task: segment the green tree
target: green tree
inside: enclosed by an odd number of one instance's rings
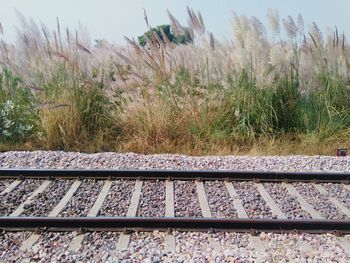
[[[153,40],[154,40],[153,32],[155,32],[162,41],[164,41],[163,36],[161,30],[165,34],[169,41],[175,44],[184,44],[191,43],[193,40],[189,32],[188,28],[183,28],[183,33],[175,36],[171,30],[171,26],[169,25],[161,25],[154,28],[152,28],[146,32],[142,35],[138,37],[139,43],[141,46],[145,46],[147,42],[146,38]]]

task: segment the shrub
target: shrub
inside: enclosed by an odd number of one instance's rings
[[[3,143],[7,142],[20,143],[33,133],[37,119],[37,113],[34,107],[33,97],[30,91],[24,87],[19,77],[15,76],[10,70],[4,68],[0,75],[0,142]]]
[[[24,116],[19,106],[14,104],[11,100],[7,100],[1,107],[0,114],[0,142],[4,143],[9,141],[17,143],[23,141],[26,137],[31,131],[34,125],[28,124],[25,114]]]

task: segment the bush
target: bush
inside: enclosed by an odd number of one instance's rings
[[[12,72],[5,68],[0,75],[0,142],[3,143],[7,142],[15,143],[19,143],[25,140],[33,133],[37,118],[37,113],[34,107],[33,97],[29,90],[24,87],[19,77],[15,76]]]
[[[0,114],[0,142],[4,143],[9,141],[18,143],[24,140],[30,133],[33,127],[30,123],[29,125],[25,115],[23,115],[19,106],[14,104],[11,100],[7,100],[1,107]]]

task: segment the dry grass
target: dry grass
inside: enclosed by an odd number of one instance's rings
[[[334,154],[336,147],[349,147],[350,105],[350,47],[344,35],[336,30],[323,35],[315,22],[306,30],[301,15],[295,20],[289,16],[281,22],[277,12],[269,10],[270,31],[256,18],[233,14],[232,23],[233,38],[229,41],[220,41],[210,32],[206,30],[201,13],[188,9],[188,29],[195,43],[177,46],[163,36],[163,41],[156,35],[143,47],[130,38],[126,38],[127,44],[121,47],[102,40],[94,47],[86,30],[82,27],[73,35],[69,29],[63,30],[57,21],[57,29],[52,31],[18,14],[21,23],[16,43],[0,42],[0,72],[10,72],[11,77],[0,82],[8,97],[0,101],[0,110],[4,101],[12,100],[19,104],[25,101],[29,109],[35,109],[28,116],[37,123],[23,145],[13,145],[12,148],[77,150],[90,152],[110,150],[149,153],[183,153],[192,155],[213,154]],[[173,33],[181,31],[184,27],[169,13]],[[11,86],[21,86],[21,96],[15,93]],[[0,149],[11,149],[11,144],[3,144]],[[280,35],[287,35],[285,40]]]

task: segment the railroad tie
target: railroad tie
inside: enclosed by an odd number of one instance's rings
[[[234,188],[233,184],[230,182],[225,181],[225,185],[228,191],[233,202],[233,203],[238,215],[238,218],[243,219],[248,219],[249,217],[245,210],[241,201],[238,194]],[[256,262],[264,262],[260,260],[261,256],[261,255],[265,255],[266,251],[266,249],[262,241],[259,236],[254,236],[250,235],[249,241],[254,248],[257,254],[257,257]]]
[[[312,219],[326,219],[321,215],[317,212],[317,211],[313,209],[311,205],[309,205],[306,201],[301,195],[291,184],[287,183],[283,183],[284,185],[291,194],[297,198],[299,203],[300,203],[301,207],[311,215]],[[350,244],[345,237],[336,237],[336,242],[344,249],[346,253],[350,256]],[[328,193],[326,189],[325,190],[322,186],[315,184],[314,184],[316,188],[317,189],[322,193],[326,194]],[[338,203],[338,206],[340,202],[337,199]]]
[[[207,197],[205,192],[204,183],[200,181],[196,181],[195,183],[196,185],[197,193],[200,206],[202,214],[203,217],[207,218],[211,218],[212,216],[208,202]]]
[[[167,180],[166,183],[166,207],[165,216],[168,217],[173,217],[175,216],[174,207],[174,182],[169,180]]]
[[[61,211],[65,206],[76,190],[79,186],[81,182],[76,180],[66,194],[65,195],[56,206],[50,213],[48,216],[51,217],[56,217]],[[24,241],[20,248],[21,251],[25,251],[33,246],[38,240],[40,236],[39,234],[32,234],[28,239]]]
[[[348,191],[350,191],[350,185],[348,184],[342,184],[343,188],[347,190]]]
[[[310,244],[307,241],[303,240],[299,240],[298,238],[297,243],[298,247],[300,252],[301,252],[306,255],[310,255],[309,256],[314,252],[314,250]]]
[[[93,206],[90,210],[87,216],[88,217],[95,217],[98,215],[99,211],[101,208],[104,201],[105,200],[112,185],[112,181],[108,180],[107,180],[104,185],[97,198]]]
[[[287,219],[287,218],[278,206],[274,201],[263,185],[262,183],[255,183],[255,185],[260,194],[265,201],[268,206],[270,207],[271,211],[274,216],[277,216],[278,219]]]
[[[212,216],[208,202],[207,196],[206,196],[204,183],[201,181],[196,181],[196,187],[199,201],[201,210],[202,212],[202,216],[205,218],[212,218]],[[221,248],[221,243],[211,236],[210,236],[208,240],[209,246],[210,247],[212,248],[213,252],[217,253],[220,252]]]
[[[344,214],[348,217],[350,218],[350,210],[346,207],[337,199],[331,196],[330,195],[330,194],[322,185],[318,184],[313,184],[314,187],[322,194],[326,196],[327,196],[328,200],[332,203]]]
[[[40,234],[33,234],[28,237],[30,238],[28,238],[24,241],[23,242],[20,248],[18,249],[22,252],[24,252],[31,248],[35,243],[37,243],[40,237]]]
[[[174,182],[172,181],[168,180],[164,183],[166,183],[166,206],[165,217],[173,217],[175,216],[174,207]],[[167,233],[165,237],[164,248],[166,252],[175,252],[176,246],[176,241],[175,236],[171,233]]]
[[[14,181],[5,189],[0,193],[0,195],[4,195],[9,193],[16,188],[19,184],[23,182],[22,180],[16,180]]]
[[[97,198],[93,206],[90,210],[87,216],[88,217],[96,217],[104,201],[105,200],[110,189],[113,181],[107,180],[104,185]],[[68,250],[71,251],[77,251],[79,250],[84,239],[86,235],[87,234],[79,234],[75,236],[74,236],[69,245]]]
[[[256,260],[253,262],[265,262],[262,258],[266,256],[266,248],[259,236],[255,236],[251,235],[249,239],[249,241],[253,248],[256,253]]]
[[[344,237],[336,237],[336,240],[337,242],[342,248],[349,257],[350,255],[350,242]]]
[[[232,200],[234,206],[237,212],[238,216],[238,218],[243,218],[247,219],[249,218],[243,206],[238,194],[237,193],[234,188],[232,183],[230,182],[225,181],[225,185],[229,193]]]
[[[49,180],[45,180],[28,198],[28,199],[21,204],[17,209],[10,214],[10,216],[14,217],[18,216],[24,211],[24,207],[27,205],[31,204],[34,201],[35,197],[41,193],[50,185],[51,181]]]
[[[132,196],[130,205],[127,213],[127,217],[134,217],[136,216],[142,189],[143,181],[139,180],[136,180],[133,194]],[[119,237],[118,242],[116,248],[116,250],[120,251],[125,250],[127,249],[130,242],[131,235],[126,233],[122,233]]]
[[[326,196],[340,211],[348,217],[350,217],[350,210],[346,207],[337,199],[331,196],[330,195],[330,194],[322,185],[318,184],[313,184],[316,189],[322,194]],[[336,237],[336,241],[341,248],[342,246],[342,248],[349,257],[350,255],[350,242],[344,237]],[[350,189],[349,185],[345,185],[349,189],[350,191]]]
[[[52,181],[46,180],[31,194],[31,195],[28,199],[19,206],[10,216],[19,216],[24,210],[24,206],[32,203],[37,195],[41,193],[48,187],[51,182]],[[20,251],[25,251],[29,249],[39,240],[40,236],[39,234],[32,234],[30,237],[23,242],[20,248]]]

